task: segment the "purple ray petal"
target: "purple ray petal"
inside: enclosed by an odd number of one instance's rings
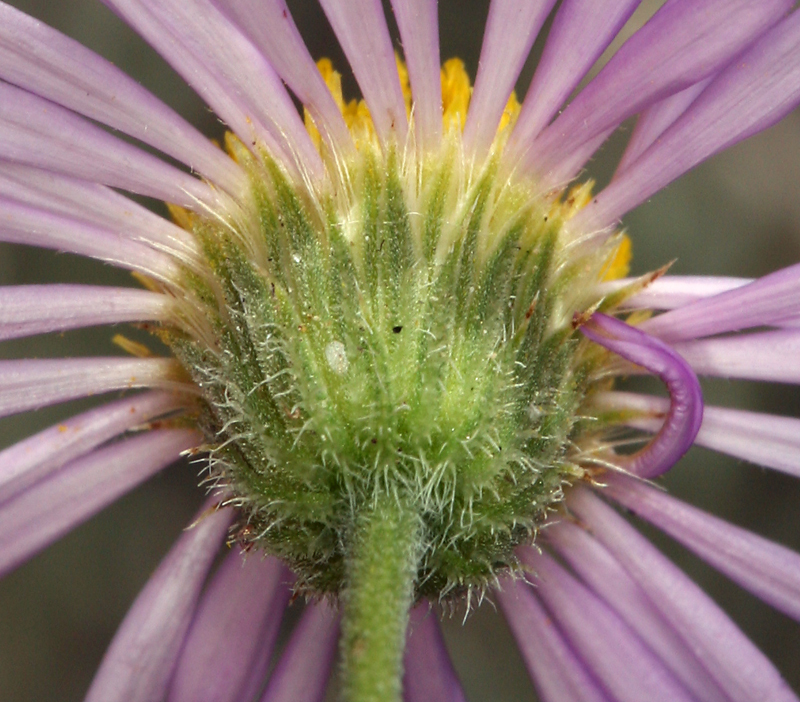
[[[616,500],[672,537],[756,596],[795,619],[800,620],[800,555],[789,549],[733,525],[673,498],[663,492],[621,476],[615,476],[608,482],[608,493]]]
[[[685,359],[697,374],[734,378],[800,384],[800,331],[794,330],[775,331],[683,342],[674,345],[674,349]]]
[[[50,213],[0,196],[0,205],[3,215],[0,221],[0,241],[30,245],[97,258],[121,267],[138,270],[163,281],[173,281],[179,272],[173,258],[146,245],[132,240],[111,230]]]
[[[0,78],[128,134],[176,158],[237,197],[244,188],[244,175],[237,165],[186,121],[113,65],[75,41],[4,3],[0,3]]]
[[[557,163],[550,168],[547,173],[539,177],[539,185],[543,192],[559,191],[565,188],[568,183],[576,177],[582,168],[592,156],[597,151],[616,128],[612,128],[589,140],[574,149]]]
[[[561,4],[547,37],[547,41],[509,142],[508,149],[513,153],[515,149],[523,149],[536,137],[552,118],[628,19],[641,0],[567,0]]]
[[[585,488],[570,492],[569,507],[590,527],[597,538],[648,594],[653,603],[696,653],[707,669],[731,699],[746,702],[760,702],[764,700],[793,701],[798,700],[769,661],[707,595],[621,517]]]
[[[53,172],[0,160],[0,195],[36,208],[72,218],[107,229],[167,251],[173,251],[184,258],[198,256],[198,245],[189,233],[124,196],[105,186],[59,175]]]
[[[550,556],[528,549],[520,552],[524,562],[538,575],[536,592],[564,633],[570,644],[584,660],[594,675],[608,691],[613,700],[620,702],[642,702],[642,700],[672,702],[693,700],[692,696],[674,677],[663,664],[611,608],[557,564]]]
[[[319,0],[321,5],[350,64],[369,109],[376,132],[383,145],[395,139],[402,145],[408,126],[404,99],[400,83],[391,40],[380,0]]]
[[[80,285],[28,285],[0,287],[0,340],[8,339],[97,325],[141,321],[153,321],[164,320],[169,316],[171,300],[168,296],[139,289]]]
[[[555,0],[491,0],[476,79],[464,130],[464,142],[466,151],[482,155],[487,152],[494,138],[507,102],[536,37],[555,3]]]
[[[0,362],[0,417],[69,400],[114,390],[147,387],[159,387],[180,388],[179,367],[173,359],[159,358],[134,359],[130,358],[95,357],[89,358],[4,360]],[[191,392],[193,386],[185,385]]]
[[[49,101],[0,81],[0,158],[9,160],[104,184],[178,204],[196,210],[201,202],[210,207],[217,205],[218,197],[208,185],[131,145],[120,140],[81,117]]]
[[[322,171],[321,160],[296,109],[278,76],[263,56],[221,11],[208,0],[102,0],[144,37],[249,147],[255,139],[260,140],[291,169],[299,167],[302,172],[318,177]]]
[[[496,594],[529,673],[543,702],[612,702],[566,640],[552,620],[542,607],[534,593],[528,586],[518,582],[506,582]]]
[[[652,603],[645,593],[606,549],[585,530],[565,519],[544,532],[550,545],[554,545],[561,556],[595,594],[602,598],[660,659],[665,665],[696,699],[708,702],[728,702],[729,698],[719,687],[694,653]]]
[[[641,329],[671,342],[773,324],[787,318],[800,315],[800,263],[763,277],[742,287],[694,303],[647,321],[641,325]]]
[[[668,97],[652,106],[640,114],[622,157],[619,162],[616,171],[617,175],[621,173],[643,153],[647,148],[653,144],[660,135],[680,117],[709,83],[712,79],[708,78]]]
[[[205,700],[209,702],[235,702],[252,699],[253,695],[245,696],[243,692],[253,672],[260,671],[259,685],[263,683],[284,611],[289,599],[291,575],[278,560],[256,552],[248,558],[237,548],[227,556],[205,591],[186,637],[171,683],[167,700],[171,702]]]
[[[181,452],[197,445],[203,437],[191,430],[158,430],[149,432],[98,450],[69,463],[57,473],[40,482],[10,501],[4,503],[0,512],[0,574],[5,574],[26,560],[177,459]]]
[[[416,140],[421,149],[432,150],[438,146],[442,135],[442,95],[440,71],[439,34],[437,0],[392,0],[392,5],[399,29],[413,94],[415,135]]]
[[[647,286],[624,301],[621,306],[630,309],[659,309],[668,310],[678,308],[696,301],[738,288],[753,282],[753,279],[728,277],[694,276],[675,276],[667,275],[650,282]],[[636,282],[633,278],[604,282],[598,286],[598,293],[604,296]]]
[[[446,648],[436,616],[431,605],[424,601],[411,610],[404,657],[404,673],[403,686],[404,702],[427,702],[432,699],[441,702],[467,702]]]
[[[105,655],[84,702],[151,702],[164,699],[168,682],[177,659],[204,581],[225,536],[233,516],[231,510],[212,511],[216,500],[212,498],[193,524],[181,537],[166,556],[132,606]]]
[[[703,410],[702,392],[697,378],[685,361],[665,344],[612,317],[597,313],[580,330],[588,338],[656,375],[665,383],[670,394],[671,404],[663,425],[656,437],[643,449],[632,455],[615,457],[616,461],[627,470],[643,477],[651,478],[661,474],[677,462],[691,446],[702,422]]]
[[[702,425],[696,437],[696,444],[795,476],[800,478],[800,419],[705,405]],[[626,412],[622,421],[625,425],[646,431],[657,432],[668,409],[668,402],[663,398],[620,392],[597,393],[592,399],[593,404],[601,409]]]
[[[592,201],[572,222],[577,230],[590,231],[604,228],[676,178],[710,156],[774,124],[785,116],[800,100],[800,14],[796,12],[768,32],[745,54],[722,72],[662,136]]]
[[[345,153],[353,148],[353,143],[342,114],[308,50],[291,16],[285,0],[214,0],[237,24],[263,54],[285,82],[309,111],[319,131],[337,153]]]
[[[60,468],[67,463],[91,451],[101,444],[130,429],[143,424],[151,419],[171,412],[185,405],[187,400],[176,393],[158,392],[149,392],[107,404],[76,416],[40,432],[0,452],[0,503],[18,495],[24,490]]]
[[[526,156],[526,164],[541,174],[545,174],[572,150],[645,108],[714,74],[789,11],[792,3],[786,0],[771,0],[754,3],[750,0],[668,0],[650,20],[624,44],[597,76],[547,129],[542,132]]]
[[[338,614],[322,601],[307,606],[305,611],[278,663],[261,698],[261,702],[322,702],[335,657],[339,630]]]

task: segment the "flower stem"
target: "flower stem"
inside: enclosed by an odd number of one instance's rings
[[[344,597],[342,656],[344,699],[348,702],[401,702],[403,653],[410,608],[413,602],[416,576],[421,548],[420,520],[416,513],[399,503],[396,497],[385,496],[361,516],[354,530],[347,567],[347,584]]]

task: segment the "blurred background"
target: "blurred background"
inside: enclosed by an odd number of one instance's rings
[[[69,701],[82,699],[105,649],[133,599],[199,505],[203,494],[196,487],[197,466],[175,465],[101,513],[0,582],[0,698],[4,702]],[[794,113],[777,126],[707,162],[628,215],[623,222],[634,243],[634,273],[642,273],[676,259],[672,273],[755,277],[800,260],[800,113]],[[673,494],[800,551],[800,481],[695,448],[664,480]],[[220,137],[224,129],[217,119],[154,52],[97,0],[10,0],[13,5],[72,36],[121,67],[211,137]],[[487,602],[463,623],[461,613],[443,622],[448,646],[471,702],[537,699],[501,615]],[[643,529],[720,603],[775,663],[796,690],[800,691],[800,626],[769,608],[657,533]],[[1,245],[0,250],[0,284],[63,282],[135,285],[128,273],[92,261],[20,246]],[[488,1],[440,0],[442,58],[461,57],[475,76]],[[704,384],[708,403],[800,416],[800,393],[796,387],[737,382],[717,381]],[[109,340],[114,332],[106,328],[0,343],[0,358],[121,354]],[[288,3],[314,57],[328,56],[346,76],[347,64],[316,2],[301,0]],[[93,404],[87,400],[0,421],[0,448]],[[589,171],[601,184],[609,178],[629,132],[621,131],[590,164]],[[623,34],[628,34],[662,4],[646,0]],[[542,46],[538,42],[519,82],[518,93],[523,96]],[[345,80],[345,95],[356,97],[355,82]]]

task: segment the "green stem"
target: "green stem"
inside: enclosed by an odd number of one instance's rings
[[[401,702],[403,655],[409,611],[413,601],[420,549],[420,521],[416,513],[400,505],[396,499],[388,496],[360,517],[351,541],[348,561],[341,641],[344,697],[347,702]]]

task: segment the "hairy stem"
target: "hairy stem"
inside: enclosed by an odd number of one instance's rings
[[[344,597],[342,656],[344,699],[348,702],[400,702],[404,645],[410,607],[413,603],[415,581],[421,549],[421,529],[418,515],[400,504],[395,497],[386,496],[359,518],[350,546]]]

